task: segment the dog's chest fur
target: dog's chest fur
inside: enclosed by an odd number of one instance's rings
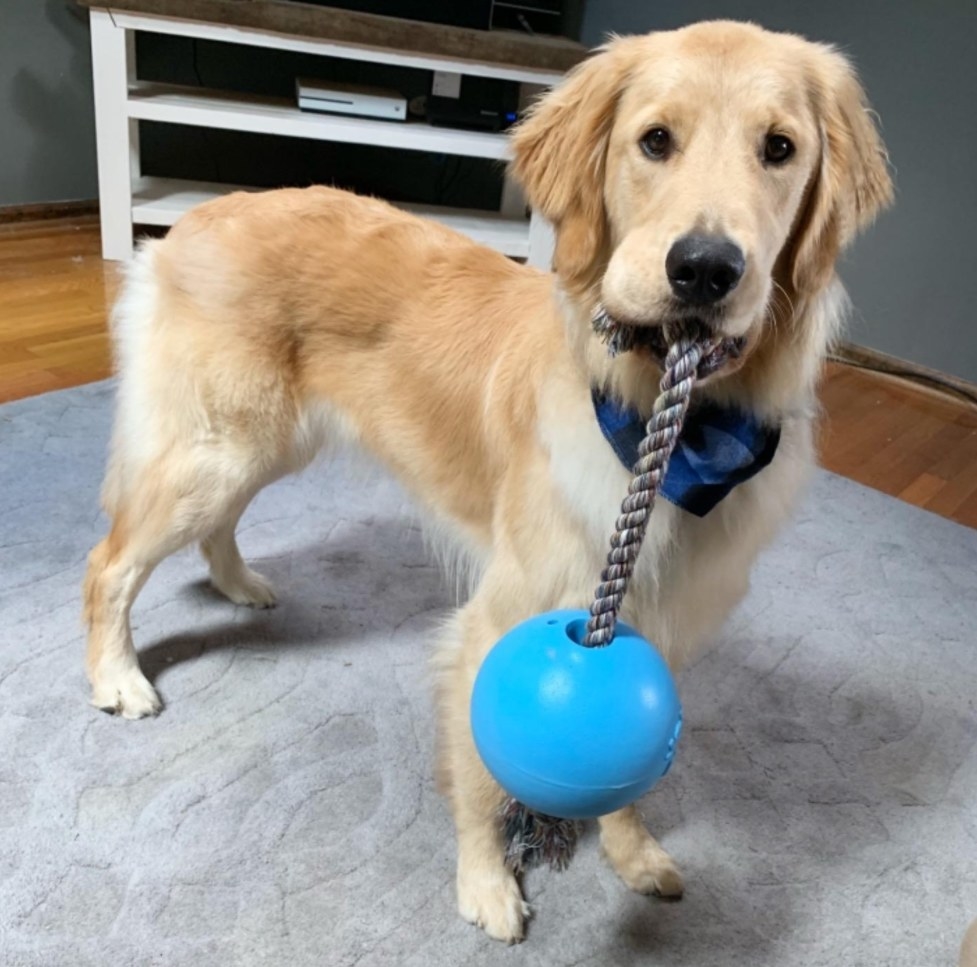
[[[810,419],[795,416],[783,422],[780,448],[770,466],[739,486],[705,517],[697,517],[660,498],[656,503],[622,615],[658,646],[674,666],[680,666],[712,635],[749,588],[749,571],[760,550],[769,542],[787,518],[812,467],[814,455]],[[550,475],[555,489],[579,527],[576,536],[563,542],[561,553],[577,554],[583,565],[577,572],[588,589],[584,599],[566,603],[586,607],[605,561],[610,540],[631,476],[604,437],[595,418],[589,387],[581,380],[566,377],[540,403],[540,439],[548,454]],[[584,593],[579,587],[572,594]]]

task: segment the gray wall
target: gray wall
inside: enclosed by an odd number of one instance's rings
[[[0,0],[0,199],[0,206],[94,198],[97,193],[95,140],[87,11],[75,6],[70,0]]]
[[[805,3],[782,0],[689,0],[668,4],[637,0],[588,0],[582,36],[585,43],[598,44],[607,32],[634,33],[680,26],[697,20],[722,17],[754,21],[771,29],[788,30],[837,44],[856,62],[878,114],[896,173],[897,203],[854,248],[841,267],[856,308],[850,335],[852,341],[977,382],[977,261],[974,240],[977,211],[977,6],[976,0],[821,0]]]

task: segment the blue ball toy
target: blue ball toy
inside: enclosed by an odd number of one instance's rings
[[[628,805],[650,789],[669,770],[682,726],[681,706],[672,674],[656,649],[633,629],[619,621],[613,642],[603,647],[584,647],[589,612],[582,610],[558,610],[539,615],[515,627],[496,644],[484,661],[475,680],[471,705],[471,725],[476,746],[485,766],[508,794],[537,813],[567,819],[586,819],[604,815]]]

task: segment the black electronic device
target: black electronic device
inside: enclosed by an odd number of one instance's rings
[[[430,95],[425,100],[424,114],[427,121],[434,126],[497,132],[504,130],[513,124],[518,119],[516,111],[503,105],[480,102],[470,102],[460,98],[453,98]]]

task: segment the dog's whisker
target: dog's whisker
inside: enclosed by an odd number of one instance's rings
[[[786,307],[789,311],[789,316],[792,317],[797,313],[793,302],[787,290],[779,283],[775,280],[772,280],[773,288],[774,303],[776,304],[778,299],[782,296],[786,303]]]

